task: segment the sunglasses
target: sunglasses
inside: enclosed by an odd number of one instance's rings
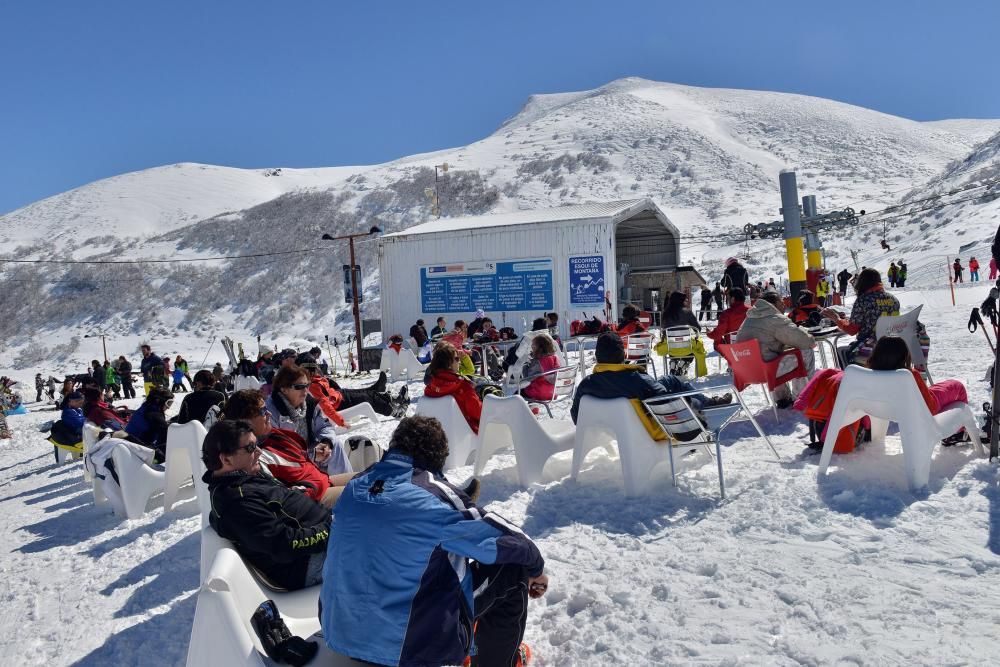
[[[299,391],[308,389],[309,385],[309,383],[296,383],[298,384],[294,384],[290,385],[292,389],[299,390]]]
[[[237,451],[242,450],[247,452],[245,453],[251,454],[258,450],[258,444],[255,442],[248,444],[248,445],[236,448]]]
[[[261,407],[259,410],[259,416],[265,416],[265,417],[269,415],[269,413],[266,407]]]

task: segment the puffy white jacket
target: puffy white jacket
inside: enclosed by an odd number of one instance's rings
[[[809,333],[793,323],[790,319],[777,310],[773,305],[763,299],[758,299],[752,308],[747,311],[746,319],[734,337],[734,342],[742,342],[754,339],[759,340],[763,361],[771,361],[787,348],[810,349],[815,346],[815,340]]]

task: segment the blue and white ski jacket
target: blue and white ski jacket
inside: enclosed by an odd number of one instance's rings
[[[320,621],[327,644],[336,652],[377,664],[411,666],[460,665],[470,649],[474,612],[471,570],[467,567],[469,558],[484,564],[515,564],[524,566],[531,577],[543,572],[544,561],[536,546],[524,533],[499,516],[478,508],[466,495],[442,476],[417,467],[411,458],[391,448],[381,461],[351,480],[333,510],[333,522],[323,574]]]

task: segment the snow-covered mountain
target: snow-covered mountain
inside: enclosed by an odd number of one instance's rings
[[[31,291],[33,306],[27,310],[9,299],[0,304],[0,336],[16,347],[27,345],[32,332],[87,324],[126,334],[161,336],[178,327],[210,333],[231,328],[274,335],[318,337],[349,326],[349,314],[342,302],[340,265],[346,262],[346,247],[321,241],[321,234],[364,231],[376,222],[389,232],[428,220],[432,210],[424,189],[435,186],[433,165],[448,162],[451,168],[439,182],[442,214],[452,216],[645,196],[654,199],[686,236],[681,252],[710,278],[718,274],[718,259],[745,252],[761,277],[782,273],[782,243],[758,240],[751,246],[697,240],[699,236],[742,229],[745,223],[776,219],[779,202],[776,174],[785,167],[797,169],[801,194],[816,194],[821,212],[847,205],[872,211],[973,176],[965,163],[996,167],[996,137],[976,149],[977,143],[1000,130],[1000,120],[962,120],[921,123],[830,100],[782,93],[699,88],[628,78],[591,91],[534,96],[492,135],[467,146],[409,157],[376,166],[302,170],[246,170],[191,164],[173,165],[110,178],[47,199],[0,217],[0,247],[5,258],[74,259],[190,258],[300,250],[304,252],[268,258],[180,264],[74,265],[4,264],[0,282],[5,290]],[[840,237],[824,237],[829,267],[849,265],[849,247],[871,253],[870,266],[889,258],[875,252],[883,229],[864,224]],[[889,241],[908,252],[925,252],[929,226],[952,242],[972,232],[947,231],[958,218],[945,216],[890,226]],[[356,244],[366,272],[364,316],[378,316],[374,244]],[[985,210],[967,204],[961,215],[987,220]]]

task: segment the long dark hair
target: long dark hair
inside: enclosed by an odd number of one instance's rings
[[[908,347],[902,338],[895,336],[885,336],[877,341],[869,358],[868,367],[874,370],[895,370],[911,367],[911,359]]]
[[[855,287],[856,294],[860,295],[882,282],[881,275],[876,269],[870,268],[864,268],[858,275]]]
[[[683,292],[675,291],[669,294],[664,303],[664,313],[667,319],[675,319],[679,318],[684,309],[684,305],[686,300],[686,296]]]

